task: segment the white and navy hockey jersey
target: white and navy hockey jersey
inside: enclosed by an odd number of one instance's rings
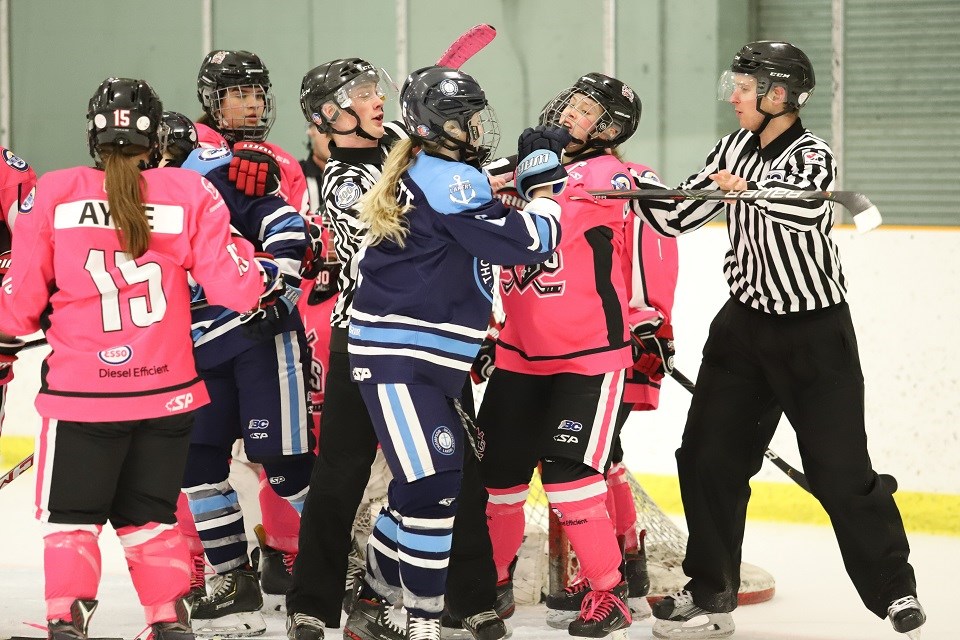
[[[403,222],[409,229],[403,248],[389,239],[363,248],[359,266],[360,275],[350,319],[348,345],[353,378],[360,383],[419,383],[440,386],[449,397],[458,397],[472,363],[487,332],[495,283],[492,264],[536,264],[550,257],[560,240],[559,205],[547,197],[535,199],[522,211],[505,206],[493,196],[486,175],[471,166],[420,152],[398,186],[398,201],[412,205]]]
[[[226,149],[196,149],[191,154],[182,167],[200,172],[220,193],[230,212],[231,226],[253,245],[256,251],[268,253],[278,262],[286,283],[299,288],[300,269],[307,245],[306,224],[304,219],[294,208],[276,196],[251,197],[244,195],[228,179],[228,167],[232,154]],[[202,369],[210,368],[251,348],[258,342],[241,329],[241,314],[219,306],[209,306],[192,312],[191,329],[197,366]],[[299,313],[292,313],[275,330],[275,334],[304,329]]]

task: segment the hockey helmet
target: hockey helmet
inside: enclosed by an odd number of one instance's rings
[[[274,122],[276,114],[269,72],[257,54],[241,50],[215,50],[206,55],[202,63],[198,74],[197,87],[198,97],[205,113],[211,120],[219,132],[231,143],[243,140],[258,141],[265,140]],[[239,97],[245,97],[249,91],[263,101],[263,107],[255,123],[247,123],[243,118],[229,118],[223,111],[223,102],[230,91],[239,92]]]
[[[812,65],[808,57],[800,49],[789,43],[780,41],[759,41],[745,44],[734,57],[729,70],[722,73],[718,87],[718,100],[727,101],[734,92],[736,75],[749,75],[756,79],[757,107],[761,113],[765,113],[760,107],[761,99],[775,86],[783,86],[786,91],[785,105],[791,111],[797,111],[805,105],[815,86],[815,77]]]
[[[153,88],[144,80],[112,77],[104,80],[89,100],[87,115],[87,133],[89,152],[94,159],[98,158],[98,147],[105,145],[114,145],[118,147],[139,146],[150,151],[150,164],[155,167],[161,155],[159,132],[162,125],[163,105]]]
[[[594,72],[582,76],[570,87],[562,91],[546,105],[541,112],[539,122],[545,125],[564,126],[565,114],[569,108],[584,114],[593,114],[597,105],[600,109],[595,120],[595,124],[584,141],[574,137],[573,143],[584,146],[578,153],[594,148],[613,148],[623,143],[634,134],[638,126],[642,111],[642,103],[634,90],[620,80],[604,74]],[[615,134],[611,136],[602,134],[613,126]]]

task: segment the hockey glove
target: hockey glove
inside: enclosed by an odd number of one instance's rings
[[[235,144],[233,150],[233,157],[230,162],[228,178],[243,193],[248,196],[254,196],[275,195],[279,193],[281,182],[281,174],[279,164],[273,151],[259,143],[247,141],[240,141]]]
[[[633,350],[634,368],[655,381],[662,379],[664,375],[669,375],[674,369],[675,350],[672,325],[661,320],[657,323],[640,325],[634,328],[631,334]]]
[[[322,262],[315,279],[313,288],[308,298],[308,305],[318,305],[329,299],[338,293],[339,289],[339,277],[341,270],[341,264],[338,262]]]
[[[278,263],[269,254],[257,253],[255,259],[264,276],[264,291],[261,295],[257,309],[241,316],[241,321],[247,337],[253,340],[262,340],[270,338],[280,333],[287,317],[293,313],[300,295],[300,289],[286,284]]]
[[[323,229],[312,221],[308,221],[307,224],[308,243],[301,267],[301,277],[304,279],[313,279],[317,278],[323,264],[323,257],[325,254],[323,239]]]
[[[487,381],[491,376],[495,368],[496,344],[496,339],[488,335],[484,340],[476,357],[471,367],[470,376],[474,384],[481,384]]]
[[[10,342],[0,342],[0,386],[5,385],[13,379],[13,365],[17,359],[17,353],[24,347],[24,342],[16,338],[6,337],[4,338]]]
[[[528,201],[532,199],[532,192],[541,187],[552,186],[554,196],[563,191],[567,180],[567,173],[560,161],[564,149],[571,139],[569,131],[563,127],[540,125],[535,128],[528,128],[520,136],[518,142],[518,161],[515,177],[516,186],[521,197]]]

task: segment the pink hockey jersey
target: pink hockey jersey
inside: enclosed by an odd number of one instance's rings
[[[266,141],[257,143],[263,145],[270,149],[275,155],[281,171],[281,183],[279,196],[302,215],[306,216],[309,209],[309,195],[306,180],[298,160],[278,146]],[[196,124],[198,139],[200,146],[206,148],[229,148],[229,144],[224,137],[211,127],[203,124]]]
[[[678,258],[677,239],[660,236],[638,216],[631,214],[626,217],[628,242],[623,264],[624,280],[630,283],[628,320],[631,327],[658,317],[668,324],[672,319],[672,311],[678,274]],[[660,381],[653,380],[634,368],[630,368],[624,387],[623,402],[634,404],[634,410],[655,410],[659,401]],[[659,177],[647,166],[634,163],[624,163],[640,176],[660,181]]]
[[[34,206],[35,188],[37,180],[35,172],[25,161],[14,154],[6,148],[0,147],[0,157],[3,161],[0,165],[0,224],[0,252],[10,250],[11,233],[20,210],[29,213]]]
[[[557,251],[542,264],[505,266],[501,269],[500,290],[506,321],[497,341],[496,366],[510,371],[540,375],[567,373],[594,375],[632,367],[632,360],[627,319],[628,286],[622,269],[627,243],[625,216],[630,214],[623,201],[596,199],[586,191],[629,187],[633,184],[623,163],[613,155],[602,154],[567,165],[569,179],[566,189],[557,199],[563,209],[559,223],[563,233]]]
[[[158,417],[193,409],[209,401],[207,392],[194,367],[187,271],[204,287],[209,302],[242,311],[254,308],[263,289],[261,275],[253,261],[253,246],[229,233],[229,215],[217,190],[195,172],[174,168],[153,169],[142,172],[152,233],[148,252],[135,260],[123,252],[109,214],[102,171],[86,166],[47,173],[40,179],[33,211],[20,213],[13,245],[13,262],[0,294],[0,330],[15,335],[31,334],[43,326],[52,352],[46,357],[36,407],[42,417],[76,421],[132,420]]]

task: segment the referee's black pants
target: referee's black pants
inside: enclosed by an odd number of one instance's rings
[[[864,421],[864,387],[855,333],[846,302],[820,311],[773,317],[730,299],[712,322],[696,387],[677,458],[680,487],[690,537],[683,566],[696,605],[713,612],[726,612],[736,608],[740,565],[750,478],[759,471],[777,422],[760,419],[767,407],[778,402],[796,432],[802,463],[812,491],[830,517],[847,572],[866,607],[883,619],[892,600],[917,593],[913,568],[908,562],[909,549],[900,514],[890,491],[874,471],[868,454]]]
[[[353,522],[368,480],[378,441],[357,384],[351,379],[348,354],[331,350],[326,382],[324,406],[321,421],[318,457],[313,470],[300,524],[299,551],[293,570],[293,586],[286,599],[288,613],[304,613],[322,620],[327,627],[339,627]],[[475,457],[468,450],[464,457],[464,473],[453,532],[451,555],[448,573],[446,602],[452,613],[463,618],[492,608],[495,601],[496,575],[485,515],[487,494],[480,481]]]

